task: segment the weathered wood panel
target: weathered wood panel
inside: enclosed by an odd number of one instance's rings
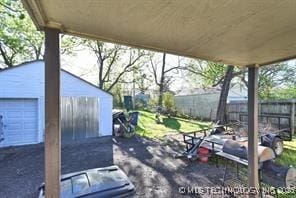
[[[98,98],[92,97],[63,97],[61,101],[61,109],[62,131],[62,140],[67,140],[82,139],[90,137],[99,137],[99,109]]]
[[[269,118],[263,117],[258,120],[262,123],[268,123],[276,125],[278,125],[280,121],[280,126],[281,128],[285,128],[290,125],[290,121],[291,123],[292,133],[294,132],[295,126],[295,105],[296,101],[294,100],[289,100],[287,101],[260,101],[259,104],[259,114],[262,115],[276,115],[286,117],[288,118],[280,118],[280,120],[278,118]],[[241,116],[247,114],[247,102],[245,101],[236,101],[228,104],[227,111],[227,115],[228,121],[234,121],[239,120],[247,122],[247,116]]]

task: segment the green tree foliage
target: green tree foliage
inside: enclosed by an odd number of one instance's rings
[[[207,66],[206,66],[202,72],[203,74],[203,81],[206,86],[215,86],[221,83],[223,79],[226,72],[226,65],[225,65],[221,63],[208,62]]]
[[[282,92],[289,92],[294,90],[290,88],[296,85],[296,78],[294,77],[296,72],[296,65],[292,65],[285,62],[274,64],[260,67],[259,74],[259,95],[260,99],[272,99],[282,98],[277,92],[281,93],[281,90],[285,90]],[[227,65],[219,63],[210,62],[198,60],[191,60],[188,64],[185,70],[189,71],[189,75],[193,80],[196,75],[201,82],[204,87],[209,87],[220,86],[223,84],[225,76],[227,69]],[[247,68],[241,67],[235,67],[232,75],[232,79],[236,78],[236,81],[232,82],[232,84],[235,83],[245,84],[247,87],[247,77],[246,79],[247,72]],[[291,95],[286,95],[287,98],[293,98],[293,94]]]
[[[220,63],[213,62],[200,60],[194,59],[196,60],[191,59],[183,69],[188,71],[191,79],[196,79],[196,76],[200,77],[198,79],[200,80],[203,87],[213,87],[222,85],[223,82],[227,71],[227,65]],[[232,75],[233,79],[234,77],[243,78],[246,71],[246,69],[244,68],[235,67]]]
[[[43,59],[44,51],[44,33],[41,31],[37,31],[37,30],[30,17],[23,7],[21,1],[17,0],[0,0],[0,16],[1,14],[0,23],[0,69],[6,67],[11,67],[18,64],[28,61],[37,60]],[[61,54],[66,54],[73,55],[78,49],[74,49],[78,47],[77,38],[70,36],[62,35],[61,50]]]
[[[274,100],[281,99],[279,100],[291,99],[295,99],[296,97],[296,86],[287,86],[289,87],[281,88],[275,88],[271,89],[269,95],[268,99],[270,100]]]
[[[20,1],[8,0],[0,0],[0,13],[1,17],[0,22],[0,64],[6,67],[10,67],[25,61],[42,59],[42,46],[44,41],[44,37],[42,32],[38,32],[35,27],[26,11],[24,9]]]
[[[295,72],[296,74],[296,66],[294,65],[290,65],[285,62],[277,64],[275,64],[261,67],[260,69],[259,78],[259,95],[260,99],[285,99],[293,98],[293,94],[289,95],[290,94],[287,95],[283,93],[292,93],[293,93],[293,89],[296,85]],[[278,93],[282,93],[285,95],[282,95]]]

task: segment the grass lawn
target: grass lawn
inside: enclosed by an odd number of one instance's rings
[[[191,120],[188,120],[180,118],[169,118],[165,116],[161,116],[160,121],[161,119],[162,124],[157,124],[156,122],[155,113],[152,113],[144,111],[140,111],[139,119],[137,128],[136,129],[136,133],[142,136],[150,138],[160,138],[170,133],[187,132],[196,131],[204,128],[208,128],[210,124],[210,122],[203,122]]]
[[[190,120],[179,118],[168,118],[164,116],[161,116],[161,124],[156,123],[155,113],[152,113],[144,111],[140,111],[140,114],[137,128],[136,129],[136,133],[144,137],[161,139],[164,136],[168,134],[182,132],[188,132],[195,131],[209,127],[211,123],[209,122],[205,122]],[[296,167],[296,135],[292,141],[284,141],[284,151],[281,156],[276,158],[276,162],[283,165],[288,166],[293,165],[291,166]],[[279,198],[296,197],[296,193],[290,193],[286,194],[280,191],[279,194]]]
[[[292,141],[285,141],[284,144],[284,150],[283,154],[279,157],[276,158],[276,162],[285,166],[289,166],[291,165],[294,167],[296,167],[296,138],[295,135]],[[285,198],[296,197],[296,193],[290,193],[286,194],[281,192],[279,194],[279,198]]]
[[[284,165],[293,165],[291,166],[296,167],[296,138],[295,135],[292,141],[285,141],[284,144],[284,151],[282,155],[276,159],[277,162]]]

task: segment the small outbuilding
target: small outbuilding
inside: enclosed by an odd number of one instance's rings
[[[3,123],[4,140],[0,143],[0,147],[9,146],[40,143],[44,141],[45,121],[45,67],[43,61],[33,61],[6,69],[0,71],[0,115],[2,115]],[[61,118],[62,140],[69,140],[112,135],[112,112],[113,96],[90,83],[62,69],[61,74]]]

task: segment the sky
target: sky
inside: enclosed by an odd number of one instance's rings
[[[95,55],[90,51],[86,49],[79,51],[74,55],[61,55],[61,62],[62,68],[75,74],[92,83],[96,85],[98,84],[98,69]],[[180,90],[188,89],[193,88],[200,87],[200,85],[189,82],[184,72],[180,72],[177,74],[175,74],[175,79],[170,86],[171,90],[176,92]],[[174,66],[178,63],[178,56],[172,55],[167,55],[166,63],[168,68]],[[288,64],[292,66],[296,66],[296,59],[288,61]],[[132,85],[126,85],[124,89],[132,89]],[[161,65],[161,60],[162,54],[159,55]],[[147,67],[147,74],[149,74],[149,70]],[[155,85],[152,89],[156,89]],[[185,57],[185,61],[187,60]]]
[[[98,84],[97,76],[98,70],[96,66],[96,59],[94,55],[92,55],[92,52],[85,50],[81,50],[83,51],[79,51],[75,56],[61,54],[61,64],[62,68],[83,78],[94,84]]]
[[[61,54],[61,64],[62,68],[98,86],[98,67],[96,58],[94,53],[88,49],[84,48],[74,52],[74,54],[69,55]],[[201,85],[197,83],[199,78],[196,79],[194,83],[190,82],[189,78],[187,78],[186,73],[181,71],[174,75],[174,80],[170,86],[171,91],[177,91],[186,89],[195,88],[201,87]],[[166,59],[166,67],[169,68],[175,66],[177,66],[178,62],[178,56],[169,54],[167,54]],[[159,60],[159,66],[161,68],[162,57],[162,53],[156,53]],[[181,57],[181,65],[185,65],[186,61],[190,60],[189,58]],[[292,66],[296,66],[296,59],[288,61],[288,64]],[[147,76],[151,74],[151,69],[146,67]],[[127,89],[132,89],[132,85],[126,85]],[[152,89],[156,89],[155,85]],[[158,72],[160,72],[160,68],[159,68]]]
[[[81,77],[86,80],[96,85],[98,84],[98,69],[95,55],[90,51],[86,49],[84,49],[80,51],[73,55],[68,55],[62,54],[61,57],[61,64],[62,68],[76,75]],[[181,72],[176,75],[175,81],[171,84],[170,89],[171,87],[172,91],[177,91],[181,89],[184,89],[184,87],[188,87],[189,85]],[[177,64],[178,62],[178,56],[172,55],[167,55],[166,63],[168,68]],[[147,73],[149,73],[149,69],[147,67]],[[159,53],[160,57],[161,59],[161,53],[160,55]]]

